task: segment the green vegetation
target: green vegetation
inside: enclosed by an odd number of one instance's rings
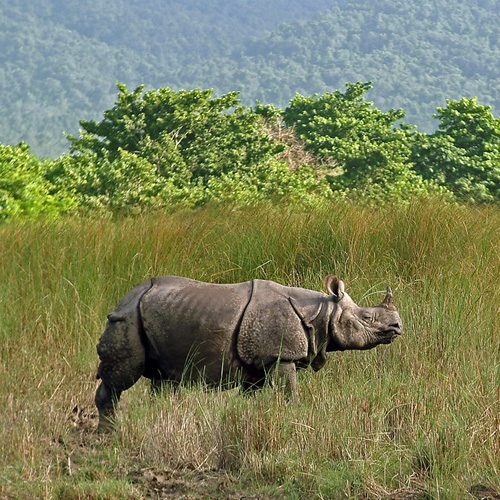
[[[219,0],[210,2],[165,0],[161,2],[154,0],[81,1],[77,3],[59,0],[44,0],[34,3],[28,0],[0,1],[0,100],[3,104],[0,119],[0,143],[15,145],[22,141],[30,145],[37,155],[55,158],[67,150],[64,132],[78,133],[77,118],[95,119],[112,104],[116,81],[125,82],[132,87],[146,82],[151,89],[167,85],[175,89],[217,86],[217,93],[226,93],[240,86],[228,73],[234,71],[235,61],[229,61],[231,51],[249,37],[276,29],[281,23],[299,19],[310,19],[317,12],[329,7],[330,0],[255,0],[250,2],[239,0],[229,3]],[[215,72],[205,80],[201,75],[209,65]]]
[[[36,155],[54,158],[64,153],[67,146],[62,133],[78,134],[78,124],[75,118],[96,119],[112,105],[116,81],[124,82],[132,89],[144,82],[149,90],[166,86],[174,89],[213,88],[216,96],[236,90],[242,93],[245,105],[252,106],[256,100],[284,108],[297,93],[303,95],[324,94],[343,87],[346,81],[377,82],[369,96],[383,110],[404,108],[409,122],[418,126],[420,131],[431,133],[437,127],[432,115],[437,107],[445,105],[445,99],[458,100],[465,96],[478,96],[478,100],[500,114],[500,10],[494,0],[423,0],[416,2],[397,0],[272,0],[235,1],[215,0],[208,2],[163,0],[65,1],[61,0],[15,1],[0,0],[0,100],[2,107],[0,118],[0,143],[13,145],[23,142],[29,144]]]
[[[46,161],[41,161],[35,156],[29,153],[29,148],[24,143],[16,147],[0,145],[0,220],[21,217],[56,216],[75,207],[76,203],[69,194],[65,196],[64,192],[57,193],[54,185],[46,177],[50,162]]]
[[[428,136],[419,134],[415,136],[417,146],[413,148],[413,153],[409,160],[414,162],[414,168],[424,179],[433,180],[453,191],[458,198],[464,201],[486,202],[497,200],[500,194],[500,119],[493,118],[489,108],[477,104],[477,99],[464,98],[459,101],[447,101],[447,108],[437,108],[436,118],[440,121],[439,130],[433,134]]]
[[[97,12],[84,4],[23,1],[0,6],[0,97],[5,104],[0,121],[0,144],[0,449],[0,498],[108,499],[165,497],[174,490],[192,498],[248,497],[279,498],[456,499],[487,486],[500,491],[499,267],[500,227],[500,121],[491,111],[499,109],[499,13],[492,1],[407,3],[384,0],[326,2],[282,2],[289,17],[282,19],[276,2],[184,3],[98,2]],[[325,370],[299,373],[299,401],[291,406],[270,388],[251,398],[192,387],[151,398],[145,381],[124,394],[117,433],[105,438],[95,435],[96,345],[107,314],[134,284],[154,275],[175,274],[219,283],[261,278],[317,289],[327,273],[337,273],[360,305],[375,304],[391,284],[406,329],[396,344],[365,352],[332,353]],[[132,90],[119,82],[116,101],[97,121],[95,111],[111,106],[116,81],[149,82]],[[56,134],[68,129],[69,151],[64,153]],[[408,118],[427,127],[428,133],[402,121]],[[82,117],[79,134],[73,129],[76,115]],[[308,20],[278,27],[296,17]],[[365,99],[368,92],[382,109]],[[213,90],[200,90],[208,80]]]
[[[54,160],[40,160],[30,153],[26,145],[0,147],[0,219],[56,216],[73,212],[139,213],[147,210],[193,208],[212,202],[229,202],[240,206],[269,201],[280,204],[317,206],[335,199],[346,198],[367,204],[407,203],[415,197],[436,198],[449,202],[496,203],[500,202],[500,119],[495,118],[488,107],[478,104],[476,99],[448,100],[446,108],[438,108],[435,116],[439,121],[439,130],[431,134],[420,133],[402,121],[404,110],[381,111],[364,98],[372,83],[346,84],[346,90],[308,97],[297,95],[285,109],[259,103],[253,109],[241,105],[237,91],[214,98],[212,90],[174,91],[168,88],[146,91],[143,85],[130,92],[122,83],[114,107],[105,111],[102,121],[82,120],[79,137],[69,136],[70,152]]]
[[[194,210],[148,213],[132,218],[78,217],[0,225],[0,380],[0,498],[109,499],[161,497],[176,491],[192,498],[353,498],[382,499],[467,498],[470,487],[479,484],[500,490],[499,391],[499,287],[500,209],[495,205],[468,207],[420,200],[377,208],[340,201],[313,208],[261,204],[251,207],[207,206]],[[152,398],[145,380],[124,395],[116,434],[106,439],[95,435],[96,413],[93,402],[97,361],[95,347],[108,313],[131,286],[152,275],[177,274],[209,281],[232,282],[260,277],[319,290],[325,274],[334,272],[345,280],[348,293],[363,306],[381,301],[387,285],[391,285],[406,330],[394,344],[363,352],[331,353],[326,367],[319,373],[299,372],[299,402],[288,406],[277,391],[265,390],[253,398],[240,397],[236,391],[206,393],[202,388],[188,388]]]

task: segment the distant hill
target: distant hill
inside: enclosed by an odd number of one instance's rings
[[[79,119],[100,119],[104,110],[111,107],[116,96],[116,82],[120,81],[132,88],[143,83],[150,88],[214,88],[215,95],[239,89],[244,103],[251,105],[257,100],[284,107],[296,92],[308,95],[342,89],[347,81],[373,81],[374,87],[368,97],[382,110],[401,106],[407,113],[406,121],[418,125],[421,130],[432,131],[435,107],[445,105],[445,99],[478,96],[480,104],[492,105],[498,115],[500,107],[500,0],[412,0],[308,0],[200,1],[148,0],[37,0],[0,0],[0,144],[27,142],[35,154],[57,156],[69,149],[62,132],[77,133]]]

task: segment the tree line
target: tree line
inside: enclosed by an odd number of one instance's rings
[[[68,213],[95,211],[130,214],[146,210],[201,206],[209,202],[254,203],[266,200],[276,203],[320,203],[340,197],[363,203],[403,203],[417,196],[438,197],[451,202],[496,203],[500,202],[500,119],[494,117],[490,107],[479,104],[475,97],[446,101],[446,106],[436,110],[437,130],[430,134],[418,132],[415,127],[404,122],[403,109],[379,110],[365,96],[372,86],[371,82],[347,83],[344,91],[306,96],[297,94],[285,109],[258,103],[253,108],[242,105],[237,91],[214,97],[212,89],[174,90],[167,88],[146,91],[143,85],[131,91],[123,84],[118,84],[118,95],[113,107],[105,111],[101,121],[81,120],[79,136],[68,135],[69,151],[54,160],[40,158],[30,153],[28,145],[0,146],[0,219],[62,215]]]

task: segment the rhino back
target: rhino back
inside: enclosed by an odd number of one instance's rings
[[[251,294],[251,282],[228,285],[211,284],[180,277],[160,277],[152,279],[152,287],[141,299],[140,308],[143,327],[157,361],[165,375],[174,380],[203,378],[208,381],[219,382],[222,374],[238,368],[239,363],[235,350],[235,336]]]

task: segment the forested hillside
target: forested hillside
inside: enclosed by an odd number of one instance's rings
[[[242,103],[251,105],[258,101],[284,106],[298,93],[309,95],[343,89],[347,81],[373,81],[369,97],[379,109],[403,108],[406,113],[405,121],[418,125],[420,130],[431,132],[434,126],[432,114],[449,99],[478,96],[478,103],[492,106],[496,114],[500,107],[500,1],[388,0],[309,0],[305,1],[257,0],[252,2],[215,0],[211,2],[143,0],[80,1],[42,0],[37,2],[0,0],[0,100],[2,107],[0,118],[0,144],[15,144],[24,140],[34,154],[56,157],[69,149],[62,132],[77,133],[79,120],[97,119],[114,101],[117,80],[132,88],[143,83],[149,88],[169,87],[173,89],[214,88],[214,95],[240,90]]]
[[[296,91],[306,95],[316,92],[326,92],[343,86],[346,81],[374,81],[374,89],[370,96],[381,109],[402,108],[407,112],[406,121],[419,125],[421,129],[429,132],[435,125],[431,117],[437,106],[442,106],[446,99],[478,96],[481,103],[492,105],[495,110],[500,110],[500,2],[474,0],[469,2],[438,0],[403,1],[399,0],[352,0],[343,7],[336,5],[312,21],[286,26],[258,40],[254,40],[246,44],[239,60],[239,68],[246,73],[242,87],[244,94],[249,93],[256,87],[263,90],[262,96],[264,100],[283,102]]]

